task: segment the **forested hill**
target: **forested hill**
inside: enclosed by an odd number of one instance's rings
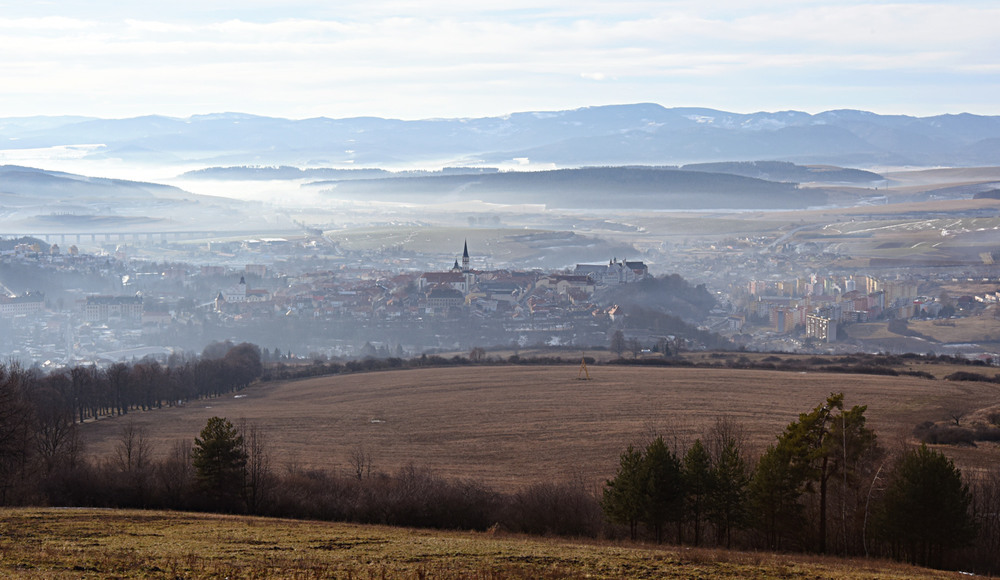
[[[704,320],[716,303],[715,297],[709,292],[703,284],[693,285],[677,274],[653,278],[647,278],[636,283],[611,287],[603,299],[607,303],[618,304],[626,309],[631,308],[643,309],[675,315],[689,321],[699,322]]]
[[[11,165],[0,165],[0,194],[24,196],[32,199],[47,198],[59,200],[85,198],[121,198],[152,199],[158,196],[189,196],[193,195],[175,187],[162,184],[83,176],[69,173]]]
[[[378,179],[322,181],[311,185],[323,188],[333,197],[349,199],[411,200],[430,199],[441,201],[478,200],[497,203],[532,203],[565,208],[613,208],[618,207],[660,209],[774,209],[801,208],[824,204],[827,196],[820,190],[800,190],[794,183],[781,183],[737,175],[652,167],[591,167],[532,172],[507,172],[479,175],[448,175]]]
[[[886,178],[876,173],[863,170],[821,165],[806,166],[780,161],[745,161],[743,162],[721,162],[684,165],[681,169],[688,171],[701,171],[711,173],[725,173],[773,181],[798,183],[809,182],[834,183],[846,183],[863,185],[882,182]]]

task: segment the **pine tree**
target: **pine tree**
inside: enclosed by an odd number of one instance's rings
[[[732,530],[744,527],[748,520],[748,490],[750,479],[747,465],[735,440],[726,440],[712,467],[712,479],[714,484],[708,498],[707,513],[709,521],[716,527],[717,543],[721,544],[724,537],[727,548],[731,546]]]
[[[243,481],[243,470],[247,461],[243,438],[238,429],[228,420],[218,417],[211,417],[196,440],[192,455],[192,462],[195,469],[197,483],[210,500],[216,503],[214,507],[222,511],[230,511],[236,509],[242,491]]]
[[[641,519],[646,526],[653,531],[657,542],[662,542],[664,525],[669,522],[676,522],[678,526],[678,543],[683,542],[682,530],[685,489],[681,461],[667,446],[661,437],[657,437],[647,446],[643,460],[645,479],[645,488],[647,499]]]
[[[683,457],[683,477],[685,489],[685,507],[684,511],[687,518],[693,524],[694,538],[694,546],[700,545],[702,523],[706,517],[710,500],[716,486],[710,455],[702,443],[698,438]]]
[[[798,501],[802,493],[801,487],[802,479],[792,465],[792,454],[788,445],[780,441],[777,445],[769,446],[759,460],[750,485],[750,492],[755,513],[765,533],[768,547],[772,549],[779,549],[782,535],[800,526],[802,521],[801,506]]]
[[[897,556],[903,556],[920,565],[940,565],[945,550],[969,544],[976,536],[976,527],[969,510],[972,499],[968,486],[963,483],[961,473],[946,456],[922,445],[918,449],[907,451],[898,461],[890,477],[888,486],[876,516],[877,526],[883,539],[891,544]]]
[[[606,482],[606,486],[603,492],[601,503],[602,510],[610,522],[629,525],[631,539],[635,540],[637,533],[637,525],[642,514],[645,500],[645,490],[643,468],[643,454],[630,445],[620,457],[620,462],[618,470],[614,478]]]
[[[800,414],[799,419],[788,425],[779,439],[779,447],[787,454],[789,475],[796,482],[800,495],[805,493],[816,494],[819,514],[817,525],[818,552],[823,553],[827,547],[827,499],[829,495],[829,486],[834,475],[852,471],[860,459],[876,446],[875,433],[866,427],[864,413],[867,406],[856,406],[844,412],[843,392],[829,395],[825,402],[808,413]]]

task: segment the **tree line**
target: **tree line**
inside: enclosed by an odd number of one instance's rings
[[[245,388],[262,373],[259,348],[246,342],[237,345],[228,342],[209,345],[199,357],[171,356],[166,365],[150,358],[130,364],[117,363],[103,369],[92,366],[78,366],[45,373],[38,368],[25,368],[16,363],[0,365],[0,504],[29,502],[38,489],[36,484],[61,466],[75,462],[80,453],[76,427],[83,422],[99,418],[125,415],[134,410],[146,410],[181,404],[192,400],[218,396]]]
[[[890,453],[880,445],[875,432],[865,425],[865,406],[845,407],[843,394],[833,394],[821,404],[789,424],[768,449],[755,458],[748,455],[742,430],[727,420],[719,421],[702,442],[700,438],[684,449],[670,445],[659,435],[642,447],[629,446],[620,456],[618,469],[603,490],[600,503],[607,520],[627,531],[630,537],[697,545],[705,543],[728,547],[890,557],[922,565],[996,572],[1000,567],[1000,469],[987,470],[968,481],[946,456],[923,445]]]

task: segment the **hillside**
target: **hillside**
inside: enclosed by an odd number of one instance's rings
[[[873,578],[892,579],[954,578],[958,575],[877,560],[855,560],[593,542],[535,538],[489,533],[447,532],[332,523],[167,512],[82,509],[6,509],[0,529],[0,576],[30,579],[73,578],[323,578],[554,579],[587,577],[596,579],[687,578],[766,578],[789,577],[847,579]]]
[[[825,203],[826,195],[819,190],[800,190],[795,185],[736,175],[650,167],[595,167],[588,168],[530,172],[507,172],[478,175],[452,175],[315,182],[312,187],[326,188],[328,196],[347,199],[438,200],[464,200],[475,199],[496,203],[541,203],[554,208],[705,209],[731,208],[740,209],[761,209],[804,208]]]
[[[166,457],[177,440],[191,441],[212,415],[252,421],[266,433],[277,464],[347,472],[352,451],[363,449],[370,453],[375,469],[392,472],[411,464],[451,479],[471,478],[508,491],[537,482],[577,480],[600,485],[613,474],[620,452],[628,443],[642,443],[655,431],[686,443],[703,434],[719,416],[728,415],[747,426],[753,446],[761,451],[790,422],[834,392],[845,392],[847,404],[867,404],[869,423],[887,444],[907,438],[919,422],[945,420],[957,401],[975,410],[998,404],[995,384],[945,381],[925,378],[729,369],[663,367],[651,368],[602,365],[590,368],[591,381],[580,381],[577,366],[483,366],[421,369],[342,375],[295,381],[258,384],[232,396],[85,424],[80,432],[87,453],[97,460],[110,456],[125,420],[147,428],[156,455]],[[956,458],[961,467],[999,458],[996,447],[983,447]]]
[[[268,231],[283,227],[297,232],[299,228],[286,219],[261,216],[256,206],[235,199],[191,193],[177,187],[155,183],[103,178],[11,165],[0,165],[0,228],[7,233],[37,234],[54,233],[116,232],[145,233],[163,231],[219,229],[219,223],[229,224],[226,229],[257,229]]]
[[[702,171],[712,173],[727,173],[772,181],[800,183],[809,182],[834,183],[848,183],[866,186],[870,184],[883,182],[886,178],[876,173],[855,169],[827,166],[802,166],[787,162],[773,161],[749,161],[747,162],[722,162],[685,165],[681,169],[691,171]]]

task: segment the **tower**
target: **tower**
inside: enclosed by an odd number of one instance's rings
[[[467,244],[467,239],[464,245],[462,261],[462,272],[469,272],[470,269],[469,264],[470,261]]]

